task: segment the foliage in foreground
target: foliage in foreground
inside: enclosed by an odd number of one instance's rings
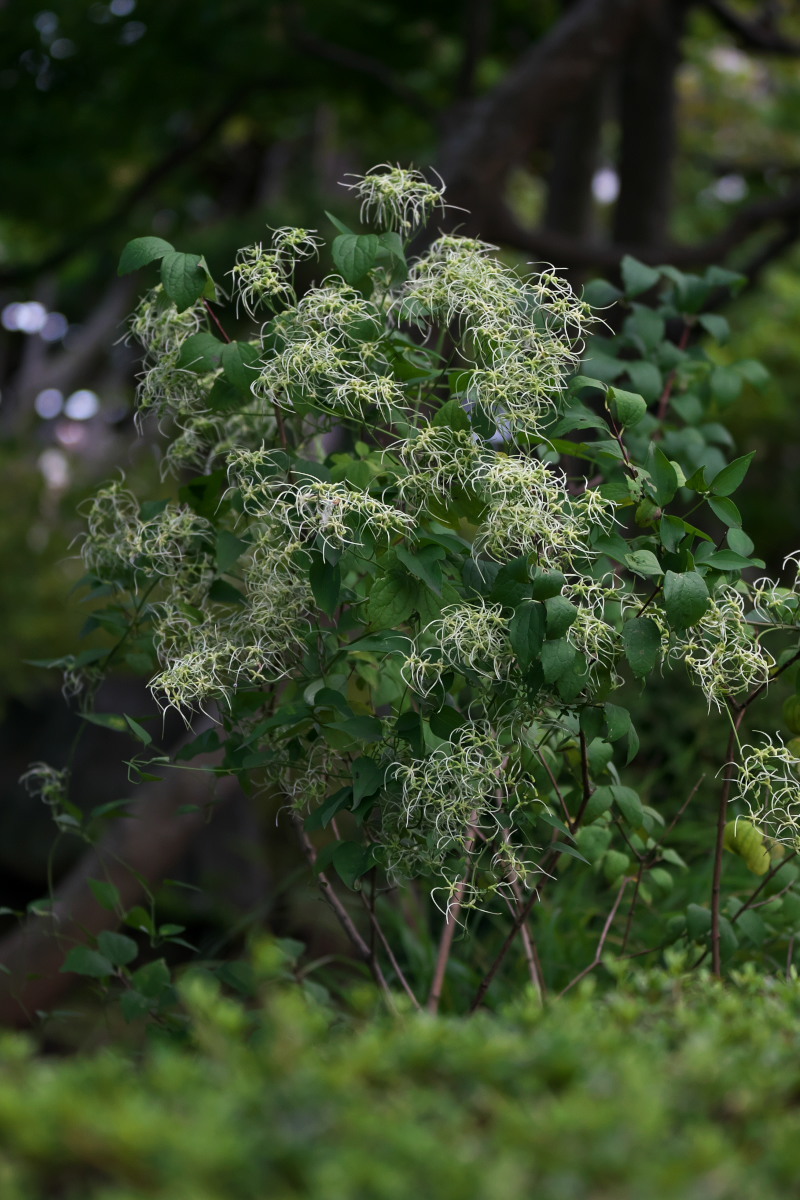
[[[589,984],[543,1011],[533,997],[523,998],[499,1017],[481,1013],[469,1021],[410,1014],[402,1019],[348,1023],[294,985],[270,982],[253,1009],[224,997],[201,976],[186,980],[181,992],[192,1021],[191,1043],[153,1042],[136,1064],[118,1049],[66,1060],[33,1058],[25,1040],[9,1035],[0,1045],[0,1183],[5,1200],[96,1200],[255,1200],[300,1197],[323,1200],[402,1200],[414,1194],[444,1200],[489,1200],[534,1194],[541,1200],[567,1200],[571,1197],[768,1200],[790,1194],[796,1177],[799,995],[797,983],[740,975],[733,986],[698,977],[642,972],[621,980],[618,989],[600,999]]]

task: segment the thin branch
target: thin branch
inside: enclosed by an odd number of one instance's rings
[[[567,827],[570,827],[572,819],[568,807],[554,775],[542,752],[541,748],[537,748],[537,755],[542,763],[546,771],[560,803]]]
[[[367,963],[377,984],[382,992],[391,1011],[396,1012],[396,1007],[390,990],[376,957],[358,930],[342,902],[339,898],[326,874],[320,870],[317,875],[319,886],[324,898],[333,911],[361,959]],[[302,819],[296,813],[291,815],[301,845],[309,865],[313,868],[317,858],[317,852],[303,825]]]
[[[658,851],[674,828],[698,791],[705,778],[705,774],[703,774],[694,786],[671,823],[659,837],[646,863],[648,867],[653,864],[658,856]]]
[[[438,1011],[444,984],[445,977],[459,916],[467,886],[471,857],[475,842],[475,833],[473,828],[465,844],[466,864],[463,876],[456,890],[452,903],[448,904],[438,950],[431,988],[427,1003],[428,1012],[434,1013]],[[473,823],[477,820],[477,814],[473,813],[471,819]]]
[[[716,843],[715,847],[712,884],[711,912],[712,918],[711,940],[712,944],[712,968],[715,975],[721,975],[721,947],[720,940],[721,934],[720,921],[721,887],[725,829],[732,782],[731,773],[726,773],[721,792],[718,810]],[[746,712],[746,706],[742,706],[733,721],[726,752],[726,763],[732,762],[736,750],[738,730]]]
[[[749,20],[720,0],[704,0],[704,5],[717,19],[723,27],[733,34],[744,47],[765,54],[793,57],[800,56],[800,42],[786,36],[777,29],[772,21],[757,20]]]
[[[615,918],[626,888],[632,878],[626,876],[623,880],[613,905],[606,920],[600,937],[593,961],[573,978],[559,994],[560,998],[601,963],[604,947]]]
[[[371,904],[367,899],[362,890],[359,894],[366,909],[369,917],[372,929],[379,939],[386,953],[388,959],[401,985],[417,1011],[421,1011],[421,1006],[409,984],[405,975],[398,963],[390,944],[385,935],[375,912]]]
[[[579,826],[587,807],[592,794],[592,788],[589,774],[588,747],[585,735],[581,729],[579,734],[582,784],[583,793],[581,805],[570,827],[573,834]]]

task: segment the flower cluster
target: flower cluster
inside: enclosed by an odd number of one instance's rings
[[[387,230],[397,232],[407,238],[424,224],[434,211],[444,209],[444,186],[440,180],[439,186],[430,183],[420,171],[382,164],[373,168],[365,176],[356,177],[355,182],[344,185],[356,194],[361,202],[360,219],[364,222],[372,222]]]
[[[736,789],[736,797],[744,803],[754,824],[765,828],[774,839],[795,846],[800,839],[800,760],[780,741],[774,742],[764,733],[761,746],[746,744],[741,749],[741,762],[729,764]]]
[[[682,661],[697,678],[709,704],[721,709],[727,698],[767,683],[774,660],[755,637],[745,619],[743,595],[732,587],[725,587],[710,599],[707,610],[698,622],[682,635],[673,635],[667,656],[674,661]]]

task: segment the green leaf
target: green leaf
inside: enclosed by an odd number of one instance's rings
[[[674,497],[679,485],[679,480],[677,472],[672,462],[668,460],[658,445],[651,444],[647,462],[647,469],[650,474],[653,494],[657,503],[662,507],[669,503]]]
[[[750,559],[731,550],[722,549],[712,554],[704,560],[705,564],[717,570],[727,571],[736,570],[742,570],[754,565]]]
[[[631,788],[619,785],[612,785],[611,789],[614,803],[628,824],[635,829],[640,828],[643,818],[643,810],[641,801],[637,793]]]
[[[447,401],[433,415],[431,424],[436,427],[444,427],[459,431],[467,431],[471,428],[469,418],[460,401],[454,398]]]
[[[663,570],[658,561],[654,553],[648,550],[638,550],[626,555],[625,560],[626,564],[636,573],[646,576],[655,576],[663,574]]]
[[[735,368],[728,366],[717,366],[712,372],[710,378],[710,384],[712,395],[721,405],[726,406],[734,402],[739,396],[742,390],[742,378]]]
[[[135,987],[141,994],[151,999],[158,999],[166,987],[170,984],[171,978],[169,969],[163,959],[159,959],[140,968],[133,974],[132,980]]]
[[[180,369],[192,370],[196,373],[205,373],[215,370],[220,366],[222,354],[226,345],[207,331],[201,331],[192,335],[182,344],[176,365]]]
[[[102,954],[115,966],[126,966],[135,959],[139,952],[137,944],[134,940],[122,934],[111,931],[102,931],[98,937],[98,947]]]
[[[249,543],[245,540],[226,530],[221,530],[217,533],[215,555],[215,563],[217,571],[221,574],[226,574],[249,547]]]
[[[429,722],[431,731],[439,738],[448,741],[454,732],[466,724],[468,720],[457,710],[449,705],[444,705],[439,711],[431,715]]]
[[[653,362],[637,361],[626,362],[626,369],[635,389],[648,404],[653,402],[661,396],[664,384],[661,372]]]
[[[620,425],[624,427],[629,427],[638,423],[647,411],[647,403],[641,395],[614,387],[608,387],[608,400],[612,414]]]
[[[730,327],[728,321],[722,315],[711,313],[701,313],[698,318],[699,324],[705,329],[708,334],[721,344],[724,344],[730,338]]]
[[[526,670],[540,655],[544,641],[546,617],[545,610],[542,604],[537,602],[525,602],[517,608],[509,623],[509,636],[512,647],[522,670]]]
[[[560,679],[570,670],[574,663],[577,655],[577,650],[564,638],[544,642],[541,652],[541,661],[545,682],[552,683]]]
[[[695,571],[680,573],[667,570],[664,582],[664,600],[666,613],[671,626],[677,630],[683,630],[698,622],[708,607],[709,595],[707,586],[703,578]]]
[[[104,881],[88,879],[89,886],[97,902],[105,909],[109,911],[115,911],[120,902],[120,895],[118,890],[114,885]]]
[[[360,756],[352,763],[353,793],[353,802],[355,806],[367,796],[373,795],[382,787],[384,780],[384,769],[373,759],[367,756]]]
[[[648,353],[656,349],[664,337],[665,331],[665,322],[663,317],[652,309],[644,305],[632,304],[632,315],[626,319],[624,327],[626,333]]]
[[[344,841],[335,845],[332,856],[332,860],[338,874],[347,887],[353,890],[358,879],[375,865],[375,861],[372,847],[352,842]]]
[[[251,396],[251,386],[256,376],[257,370],[260,365],[260,354],[258,349],[247,342],[230,342],[222,347],[221,362],[226,380],[244,396]]]
[[[200,256],[174,251],[163,258],[161,266],[161,280],[166,293],[176,306],[179,312],[187,309],[202,296],[205,290],[208,277]]]
[[[738,554],[748,557],[754,551],[754,543],[746,533],[740,528],[730,528],[726,536],[727,543],[731,550]]]
[[[145,745],[151,745],[153,740],[149,732],[131,717],[125,714],[125,720],[128,726],[135,736],[139,740]]]
[[[310,586],[315,600],[320,609],[328,616],[332,616],[338,604],[341,590],[341,570],[338,563],[334,564],[326,562],[321,554],[314,554],[309,573]]]
[[[351,807],[353,796],[353,788],[348,786],[340,789],[325,799],[319,807],[309,814],[305,821],[305,828],[310,832],[326,828],[333,817],[346,808]]]
[[[114,973],[114,964],[106,957],[97,951],[85,946],[79,946],[74,948],[69,952],[63,966],[59,969],[63,973],[74,973],[93,978],[104,978]]]
[[[565,577],[560,571],[545,571],[538,568],[532,582],[532,595],[535,600],[546,600],[559,594],[566,582]]]
[[[578,608],[563,596],[559,595],[548,598],[544,603],[546,614],[546,634],[548,639],[561,638],[578,617]]]
[[[371,624],[380,627],[394,627],[407,621],[416,606],[416,589],[410,580],[396,572],[389,572],[384,576],[376,579],[371,589],[367,605],[367,612]]]
[[[720,471],[713,479],[710,484],[710,490],[713,495],[725,497],[730,496],[740,485],[744,480],[756,451],[751,452],[733,461]]]
[[[642,293],[655,286],[660,278],[660,272],[656,269],[646,265],[629,255],[625,255],[621,264],[621,272],[626,296],[633,297]]]
[[[622,634],[625,654],[634,674],[640,677],[649,674],[657,664],[661,648],[661,636],[657,623],[651,618],[643,616],[630,619],[623,626]]]
[[[406,266],[406,258],[402,239],[398,233],[394,231],[382,232],[378,237],[380,247],[387,251],[391,258],[405,268]]]
[[[374,234],[342,234],[335,238],[331,247],[334,264],[346,282],[352,284],[357,284],[363,279],[374,265],[380,245],[378,236]]]
[[[735,503],[729,499],[722,497],[720,498],[708,497],[708,504],[717,517],[726,525],[730,528],[740,527],[742,523],[742,517]]]
[[[603,279],[594,279],[583,287],[583,300],[592,307],[597,308],[607,307],[621,298],[622,293],[618,287]]]
[[[420,580],[437,595],[441,597],[441,588],[442,580],[439,560],[445,557],[445,552],[441,547],[433,545],[424,547],[416,554],[412,554],[404,547],[399,545],[394,548],[397,558],[407,569],[410,573]]]
[[[92,713],[80,713],[81,718],[92,724],[118,732],[128,732],[129,727],[126,718],[120,714]]]
[[[130,240],[123,250],[119,261],[117,273],[120,276],[130,273],[154,261],[161,260],[167,255],[174,252],[173,246],[165,240],[158,237],[147,236]]]
[[[613,801],[613,789],[609,786],[600,786],[595,789],[590,798],[585,810],[583,820],[586,825],[589,825],[608,810],[609,810]]]
[[[341,234],[353,236],[353,231],[342,222],[335,216],[326,210],[324,210],[325,214],[333,225]]]
[[[623,737],[629,732],[632,723],[629,711],[621,706],[608,702],[603,705],[605,716],[605,721],[608,739],[613,742]]]
[[[770,373],[761,362],[754,360],[742,360],[737,363],[737,370],[742,377],[759,391],[763,391],[770,381]]]

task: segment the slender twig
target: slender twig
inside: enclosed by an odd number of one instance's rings
[[[786,856],[782,859],[767,873],[748,899],[731,919],[731,924],[735,924],[744,912],[756,906],[755,902],[760,894],[768,883],[772,880],[785,865],[798,855],[798,851],[793,851],[790,855]]]
[[[538,892],[534,889],[522,908],[518,910],[516,918],[497,955],[481,982],[469,1010],[470,1013],[474,1012],[482,1003],[487,992],[517,935],[525,923],[538,897]]]
[[[448,963],[470,871],[470,861],[475,842],[474,828],[472,828],[465,844],[466,863],[463,877],[458,885],[452,901],[448,904],[438,950],[431,988],[427,1003],[428,1012],[436,1013],[439,1007]],[[471,819],[472,824],[477,820],[477,814],[473,813]]]
[[[421,1011],[421,1006],[416,996],[411,988],[405,975],[398,963],[390,944],[385,935],[372,905],[367,899],[362,890],[359,894],[368,913],[372,930],[376,934],[384,949],[397,978],[416,1010]]]
[[[712,922],[711,936],[712,946],[712,968],[715,975],[719,976],[721,972],[720,917],[721,889],[725,829],[732,782],[731,774],[726,772],[721,792],[718,810],[717,829],[713,871],[711,908]],[[736,748],[738,731],[747,709],[742,707],[733,721],[726,752],[726,764],[730,764],[733,760]]]
[[[621,953],[624,954],[627,949],[628,940],[630,935],[635,909],[638,901],[641,882],[645,866],[645,862],[642,858],[639,863],[638,869],[634,884],[634,890],[628,912],[621,948]]]
[[[562,810],[567,826],[570,827],[571,823],[571,816],[565,800],[554,775],[542,752],[541,748],[537,748],[537,755],[545,769],[550,780],[561,805]]]
[[[795,935],[792,935],[789,940],[787,951],[786,976],[787,981],[791,979],[792,963],[795,939]]]
[[[319,886],[323,896],[333,911],[360,957],[366,962],[385,997],[387,1004],[391,1011],[396,1012],[396,1007],[390,989],[375,955],[371,952],[369,946],[361,935],[325,873],[321,870],[317,875]],[[297,814],[293,814],[293,820],[302,848],[310,866],[313,868],[317,858],[317,852],[303,825],[302,820]]]
[[[605,922],[597,947],[593,961],[573,978],[559,994],[561,997],[601,963],[604,947],[627,885],[631,882],[631,878],[626,876],[622,882],[612,907]]]
[[[658,856],[658,851],[661,846],[675,827],[696,794],[705,778],[705,774],[703,774],[694,786],[674,818],[657,840],[646,863],[647,867],[651,866]]]
[[[232,339],[229,336],[225,330],[216,314],[213,310],[208,299],[204,297],[203,303],[207,313],[219,331],[223,339],[227,344],[231,344]]]
[[[592,794],[592,790],[589,772],[588,749],[587,741],[584,732],[580,731],[579,735],[581,762],[581,771],[583,794],[581,805],[575,817],[570,826],[570,830],[574,833],[579,826],[587,807]]]
[[[677,368],[674,368],[669,374],[659,401],[656,415],[659,422],[663,422],[666,416],[672,392],[677,375]],[[692,326],[689,321],[685,321],[684,327],[678,345],[678,349],[682,351],[686,349],[691,332]]]

